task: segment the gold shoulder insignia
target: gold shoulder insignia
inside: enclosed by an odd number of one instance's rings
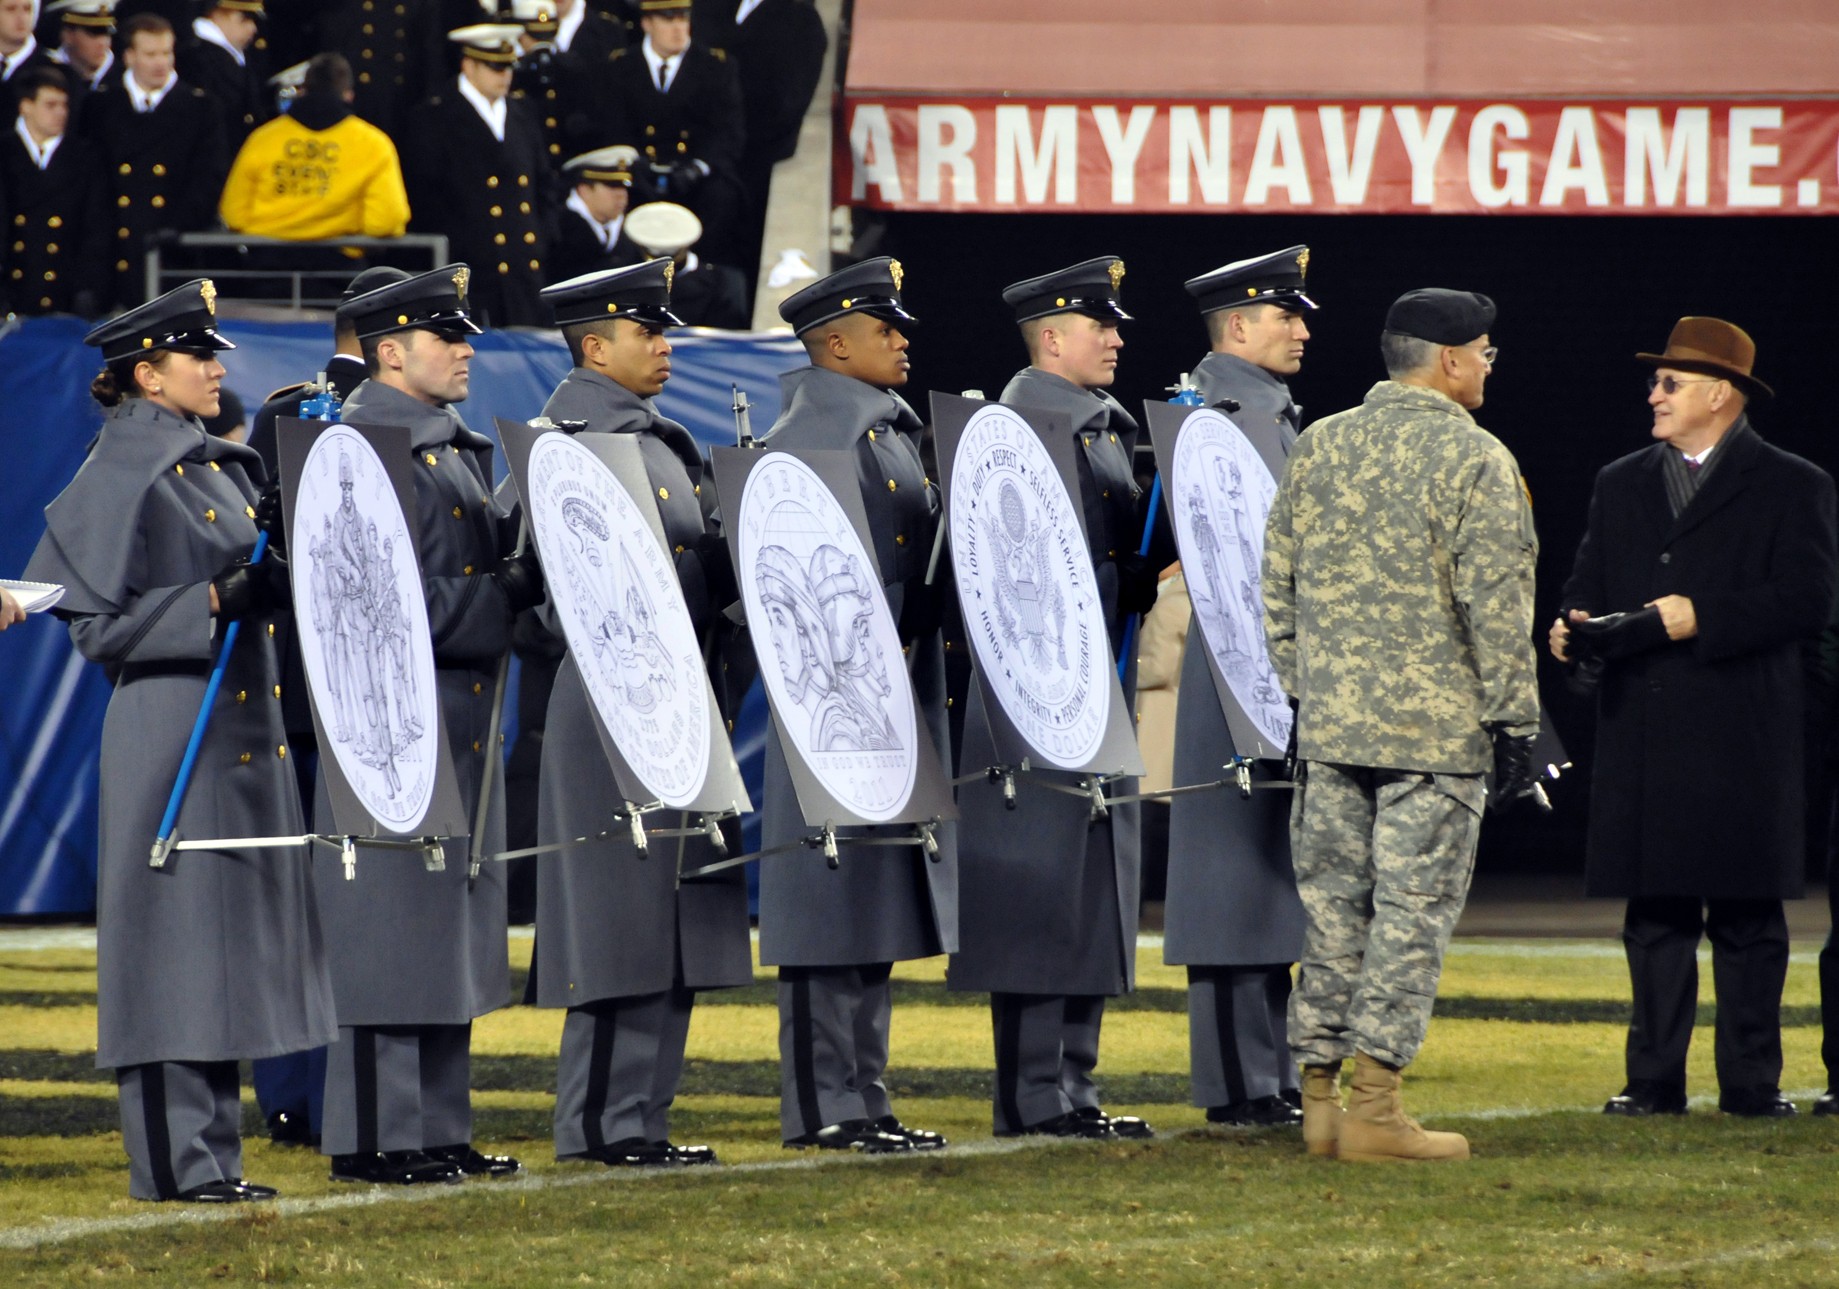
[[[1123,261],[1115,259],[1110,265],[1108,270],[1113,291],[1118,290],[1126,271]]]
[[[451,277],[462,304],[465,300],[469,279],[469,269],[465,266],[460,266]]]
[[[202,281],[200,288],[200,294],[209,313],[214,317],[216,313],[215,304],[218,294],[213,282],[207,279]]]
[[[727,58],[727,53],[725,49],[717,47],[712,47],[709,51],[716,59],[725,62]]]
[[[889,272],[897,292],[903,289],[904,273],[903,267],[898,260],[890,260]]]
[[[1309,250],[1305,247],[1296,257],[1296,265],[1300,276],[1306,277],[1310,256]]]

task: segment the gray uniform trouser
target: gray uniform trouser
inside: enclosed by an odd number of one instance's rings
[[[415,1150],[471,1143],[472,1137],[470,1094],[470,1023],[457,1025],[339,1026],[339,1040],[329,1047],[321,1151],[328,1155]]]
[[[1296,1060],[1303,1065],[1333,1065],[1359,1051],[1398,1068],[1416,1057],[1429,1023],[1445,951],[1467,897],[1485,797],[1483,776],[1437,774],[1309,761],[1294,794],[1291,822],[1293,864],[1307,919],[1304,954],[1289,1014],[1289,1038]]]
[[[695,992],[678,987],[659,993],[601,1000],[568,1009],[564,1024],[558,1067],[553,1131],[557,1158],[580,1156],[588,1151],[634,1139],[660,1143],[668,1139],[668,1116],[681,1076]]]
[[[1273,1096],[1299,1086],[1298,1073],[1287,1041],[1286,1019],[1291,989],[1291,973],[1288,964],[1264,966],[1189,966],[1188,1002],[1191,1066],[1191,1104],[1201,1107],[1222,1107]]]
[[[891,1014],[890,963],[835,967],[780,967],[778,993],[782,1079],[782,1135],[787,1142],[847,1120],[875,1120],[892,1113],[883,1077],[887,1061]]]
[[[197,1186],[243,1178],[238,1067],[235,1061],[210,1062],[158,1062],[117,1069],[118,1097],[125,1149],[130,1161],[130,1196],[147,1200],[171,1199]]]
[[[1091,1073],[1097,1062],[1105,1000],[1104,996],[993,993],[990,998],[995,1045],[994,1130],[999,1134],[1015,1133],[1078,1109],[1098,1107],[1099,1101]]]

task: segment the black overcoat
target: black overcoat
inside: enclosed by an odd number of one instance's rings
[[[1677,519],[1670,514],[1663,475],[1664,443],[1611,462],[1597,477],[1586,530],[1561,606],[1597,614],[1634,610],[1664,595],[1681,594],[1693,602],[1699,634],[1608,665],[1598,690],[1598,725],[1587,854],[1588,895],[1797,898],[1803,886],[1803,644],[1825,625],[1835,594],[1835,491],[1824,470],[1735,428],[1718,450],[1729,452]]]

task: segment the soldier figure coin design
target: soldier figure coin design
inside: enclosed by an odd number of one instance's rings
[[[738,511],[742,595],[761,668],[782,730],[836,801],[870,822],[894,818],[911,798],[917,775],[917,733],[914,701],[897,631],[873,563],[846,512],[812,469],[791,454],[768,453],[749,474]]]
[[[1286,697],[1272,669],[1264,637],[1261,574],[1265,524],[1277,486],[1270,471],[1249,440],[1219,411],[1201,408],[1185,419],[1175,444],[1170,507],[1191,602],[1209,652],[1241,708],[1275,749],[1287,746],[1292,718]]]
[[[405,515],[380,458],[366,439],[351,428],[334,426],[319,434],[303,465],[289,543],[298,630],[306,673],[327,745],[359,800],[379,825],[400,835],[416,832],[431,805],[439,762],[439,716],[433,652],[421,578]]]
[[[547,576],[548,590],[583,682],[603,723],[622,756],[647,789],[664,805],[685,808],[698,797],[707,778],[710,756],[710,724],[702,654],[672,561],[628,492],[593,452],[567,435],[553,431],[542,434],[532,446],[528,466],[530,523]]]
[[[991,404],[972,414],[958,442],[950,481],[950,540],[960,602],[979,667],[979,681],[1042,760],[1060,769],[1083,769],[1098,752],[1109,718],[1111,658],[1101,599],[1074,507],[1058,470],[1034,430],[1010,408]]]

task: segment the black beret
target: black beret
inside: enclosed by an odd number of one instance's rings
[[[1479,293],[1438,288],[1426,288],[1408,292],[1397,299],[1389,309],[1385,322],[1385,331],[1416,338],[1440,345],[1463,346],[1489,332],[1496,317],[1496,306],[1490,298]]]

